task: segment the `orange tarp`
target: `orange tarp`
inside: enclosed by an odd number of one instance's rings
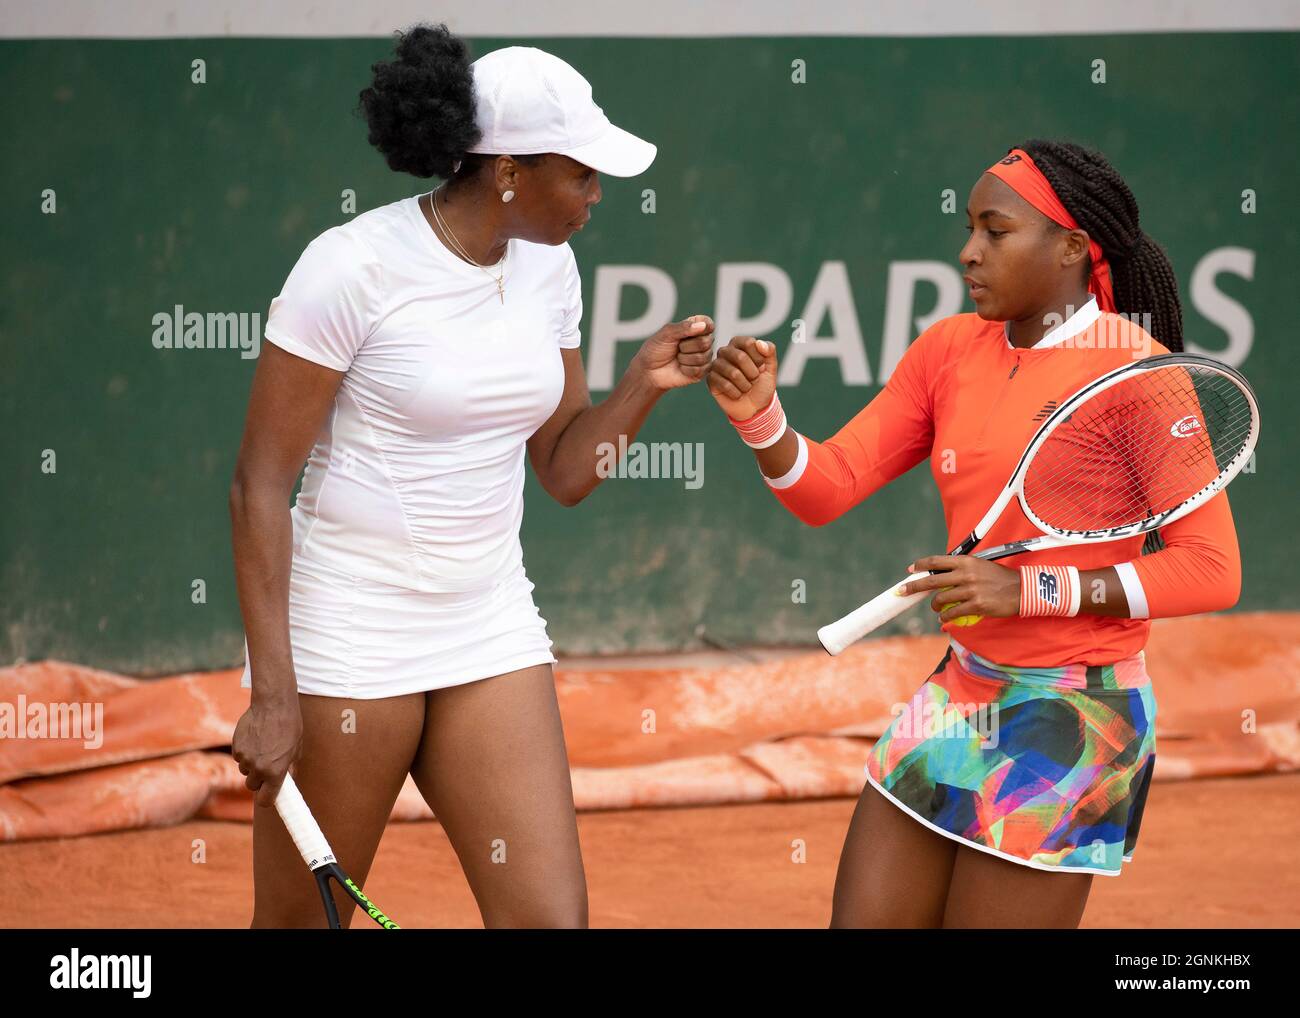
[[[769,662],[718,668],[567,668],[561,663],[556,678],[579,810],[707,804],[857,795],[870,745],[942,656],[945,640],[939,635],[868,640],[835,659],[817,651]],[[0,732],[0,841],[52,837],[177,823],[190,817],[249,821],[253,802],[226,747],[248,699],[236,669],[141,681],[64,663],[45,662],[0,670],[0,715],[23,724],[18,705],[49,713],[49,705],[84,704],[86,718],[102,710],[102,727],[74,738],[50,738],[51,731]],[[1300,613],[1239,613],[1155,623],[1147,654],[1158,703],[1158,780],[1300,770]],[[432,815],[409,778],[393,811],[394,820],[428,819]]]

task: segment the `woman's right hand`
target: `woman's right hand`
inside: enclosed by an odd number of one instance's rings
[[[762,410],[770,403],[776,391],[777,363],[774,343],[747,336],[738,336],[719,349],[707,375],[707,385],[718,404],[732,419],[739,421],[745,420]]]
[[[274,805],[281,784],[291,765],[301,754],[302,726],[301,712],[296,694],[288,699],[268,704],[254,704],[244,713],[237,723],[232,740],[232,753],[246,779],[245,786],[255,793],[255,803],[260,806]]]

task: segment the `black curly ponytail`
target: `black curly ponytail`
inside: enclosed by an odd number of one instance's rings
[[[1138,204],[1123,178],[1100,153],[1072,143],[1032,140],[1017,146],[1028,152],[1075,220],[1101,246],[1110,265],[1117,311],[1127,314],[1151,314],[1151,335],[1172,352],[1183,351],[1182,311],[1175,274],[1164,250],[1140,230]]]
[[[466,44],[443,26],[418,25],[397,34],[394,60],[373,64],[373,83],[360,93],[360,105],[369,126],[368,140],[383,154],[390,169],[423,178],[452,176],[467,152],[482,136],[475,123],[475,102],[470,55]]]

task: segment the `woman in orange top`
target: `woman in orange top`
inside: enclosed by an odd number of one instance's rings
[[[1133,852],[1155,759],[1155,701],[1142,657],[1151,619],[1226,609],[1239,598],[1240,562],[1227,495],[1222,493],[1166,529],[1145,549],[1141,538],[1023,554],[994,563],[973,557],[926,556],[908,568],[938,575],[906,584],[902,592],[935,591],[931,605],[951,639],[948,653],[875,746],[840,861],[832,926],[1078,926],[1094,874],[1116,875]],[[952,546],[959,544],[994,501],[1043,417],[1085,383],[1133,359],[1182,349],[1181,310],[1174,273],[1163,251],[1139,229],[1137,202],[1121,177],[1100,154],[1069,143],[1028,141],[982,175],[969,194],[968,239],[959,256],[977,313],[952,316],[930,327],[912,344],[881,392],[831,439],[818,443],[789,428],[777,397],[775,347],[769,342],[738,336],[720,351],[708,378],[709,389],[754,453],[767,485],[786,508],[812,527],[829,523],[929,456]],[[987,547],[1031,535],[1031,525],[1013,508],[986,536]],[[1059,583],[1062,596],[1048,600],[1033,595],[1045,573]]]

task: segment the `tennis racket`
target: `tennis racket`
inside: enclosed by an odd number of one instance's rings
[[[1249,461],[1258,439],[1260,423],[1256,397],[1242,374],[1210,357],[1188,354],[1167,354],[1141,360],[1104,374],[1061,403],[1042,424],[1029,443],[1008,483],[978,525],[950,554],[973,554],[989,560],[1062,546],[1119,540],[1152,531],[1193,511],[1225,487]],[[819,629],[818,637],[832,656],[932,594],[933,590],[898,596],[896,585],[841,619]],[[1039,535],[975,552],[1014,497]],[[900,584],[932,575],[920,571],[906,577]]]
[[[329,886],[330,879],[334,879],[376,923],[386,929],[401,929],[398,925],[373,904],[337,863],[330,847],[290,774],[286,774],[276,800],[276,807],[293,841],[316,880],[324,905],[330,929],[342,929],[333,895]]]

